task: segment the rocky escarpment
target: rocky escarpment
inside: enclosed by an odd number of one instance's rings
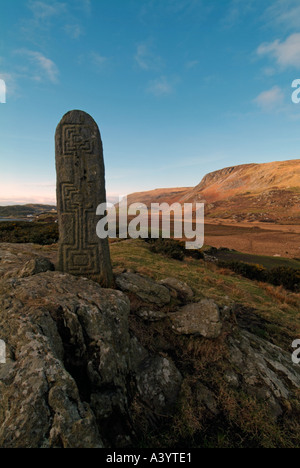
[[[289,161],[274,162],[261,164],[247,164],[229,167],[207,174],[197,186],[188,193],[183,196],[181,202],[187,201],[192,202],[200,198],[204,199],[209,203],[217,201],[226,200],[234,196],[239,196],[246,193],[252,194],[267,193],[273,190],[286,190],[299,188],[300,176],[300,160],[291,160]]]
[[[273,222],[295,224],[299,224],[300,160],[277,161],[263,164],[245,164],[224,168],[207,174],[196,187],[188,189],[187,188],[177,189],[177,194],[175,189],[163,189],[128,195],[128,203],[145,203],[149,206],[153,203],[159,203],[166,202],[170,204],[175,202],[184,203],[205,203],[206,218],[230,220],[236,222]]]
[[[157,434],[168,429],[170,444],[176,429],[183,444],[189,444],[179,422],[187,412],[194,422],[194,430],[200,438],[201,429],[230,425],[234,405],[236,413],[245,414],[245,399],[263,410],[263,419],[270,422],[270,427],[296,414],[294,406],[300,386],[300,374],[298,366],[293,365],[288,353],[252,333],[239,324],[233,308],[222,308],[209,299],[193,303],[193,292],[188,285],[171,277],[160,282],[126,271],[116,275],[117,290],[103,289],[97,284],[89,280],[54,271],[50,261],[20,246],[3,244],[0,250],[0,337],[6,344],[6,364],[0,364],[0,446],[5,448],[26,447],[114,447],[135,446],[150,433]]]

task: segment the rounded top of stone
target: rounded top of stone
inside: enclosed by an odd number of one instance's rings
[[[89,114],[84,111],[80,110],[71,110],[66,113],[62,118],[59,124],[57,125],[66,124],[82,124],[95,125],[98,127],[96,122],[95,121]]]

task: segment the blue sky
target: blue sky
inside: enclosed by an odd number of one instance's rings
[[[71,109],[81,109],[91,114],[98,124],[103,138],[108,197],[157,188],[196,185],[207,172],[238,164],[300,158],[300,105],[292,102],[292,82],[300,77],[300,0],[9,0],[2,0],[0,4],[0,77],[7,85],[6,103],[0,103],[0,204],[36,202],[55,203],[55,178],[54,135],[56,126],[64,114]]]

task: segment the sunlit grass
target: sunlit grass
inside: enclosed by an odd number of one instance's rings
[[[253,308],[263,318],[275,324],[274,338],[280,346],[280,329],[284,335],[288,334],[293,339],[300,336],[300,294],[291,293],[280,287],[276,287],[246,279],[225,269],[220,269],[214,264],[191,258],[185,258],[182,262],[151,252],[147,243],[141,240],[127,240],[127,241],[111,243],[111,252],[113,267],[116,271],[123,269],[131,270],[140,274],[152,277],[153,279],[158,280],[168,277],[174,277],[187,283],[193,290],[195,294],[195,301],[204,298],[212,298],[221,306],[229,306],[235,303],[239,303],[246,307]]]

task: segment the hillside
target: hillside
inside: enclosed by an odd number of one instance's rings
[[[30,215],[35,216],[45,212],[50,212],[48,211],[56,210],[56,207],[52,205],[32,204],[27,204],[25,205],[0,206],[0,217],[7,218],[19,218],[26,217]]]
[[[162,202],[174,203],[179,201],[194,189],[190,187],[188,188],[173,188],[157,189],[149,191],[139,192],[133,193],[127,196],[128,205],[135,203],[141,203],[145,204],[149,207],[153,203],[164,203]]]
[[[291,161],[276,162],[261,164],[250,164],[235,166],[213,172],[205,176],[200,183],[191,191],[183,197],[182,201],[195,201],[200,198],[204,199],[208,202],[213,202],[231,198],[241,194],[260,194],[266,191],[290,190],[292,191],[296,189],[300,192],[300,160],[289,160]]]
[[[128,197],[130,203],[137,202],[146,203],[149,207],[151,203],[164,201],[169,203],[178,202],[183,203],[202,202],[206,203],[206,217],[213,219],[220,219],[239,222],[244,221],[252,222],[256,221],[267,222],[275,222],[283,224],[299,224],[300,220],[299,204],[300,200],[300,160],[294,160],[261,164],[251,164],[229,167],[207,174],[195,188],[160,189],[138,194],[133,194]]]

